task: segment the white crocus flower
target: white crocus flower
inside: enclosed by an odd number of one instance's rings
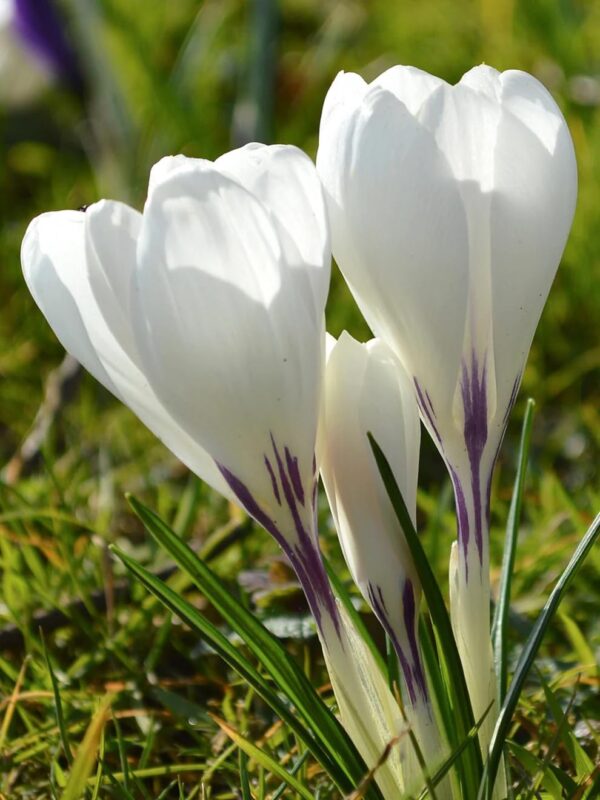
[[[120,202],[100,201],[83,212],[66,211],[43,214],[31,223],[22,246],[23,271],[32,295],[66,349],[123,402],[196,474],[240,505],[276,539],[292,563],[314,615],[344,721],[369,766],[373,766],[402,723],[391,693],[333,594],[320,554],[316,524],[317,471],[315,444],[325,357],[324,310],[330,278],[330,244],[322,189],[312,162],[295,147],[251,145],[211,161],[176,157],[164,159],[153,168],[143,215]],[[396,796],[403,777],[396,752],[377,775],[388,799]]]
[[[314,519],[316,472],[314,449],[324,357],[324,310],[330,275],[329,239],[320,186],[311,161],[296,148],[249,146],[212,162],[179,157],[163,159],[153,170],[143,215],[120,202],[101,201],[80,212],[68,211],[43,214],[31,223],[22,246],[24,276],[35,299],[65,347],[114,394],[126,403],[155,434],[202,479],[238,502],[277,539],[291,559],[305,588],[314,589],[308,599],[318,622],[324,609],[335,623],[337,616],[318,552]],[[279,204],[278,183],[284,182],[293,201]]]
[[[321,473],[346,561],[354,580],[390,638],[399,660],[407,718],[413,728],[431,771],[441,759],[442,753],[418,638],[418,614],[421,596],[421,587],[411,554],[380,475],[367,435],[371,433],[385,452],[414,524],[416,520],[416,502],[420,436],[419,414],[411,380],[394,354],[381,339],[362,344],[343,332],[337,342],[330,336],[319,435]],[[420,771],[413,753],[411,773],[419,777]],[[416,785],[407,777],[407,785]]]
[[[454,86],[412,67],[393,67],[368,85],[357,74],[339,74],[330,89],[323,108],[317,166],[327,194],[334,255],[372,331],[391,346],[412,376],[422,418],[446,462],[453,480],[459,520],[459,559],[455,610],[456,633],[477,718],[483,714],[495,692],[489,638],[489,571],[488,518],[491,475],[511,407],[514,402],[531,341],[566,241],[575,207],[577,185],[575,156],[569,131],[553,98],[534,77],[519,71],[498,72],[483,65],[471,70]],[[493,711],[480,735],[484,746],[493,725]]]

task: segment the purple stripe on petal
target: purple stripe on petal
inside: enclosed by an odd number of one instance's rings
[[[268,457],[263,454],[263,461],[270,478],[275,498],[281,507],[284,501],[294,525],[297,542],[291,542],[282,533],[278,525],[261,507],[246,485],[233,473],[223,465],[217,462],[217,466],[236,497],[249,514],[273,536],[288,557],[297,575],[319,629],[323,631],[323,612],[326,612],[339,636],[341,629],[341,623],[337,606],[321,556],[315,535],[304,525],[297,503],[298,499],[293,487],[293,477],[286,472],[286,467],[292,465],[291,472],[299,475],[296,458],[285,447],[286,463],[285,465],[272,433],[271,442],[275,459],[275,463],[283,495],[280,493],[275,470]]]
[[[54,2],[50,0],[15,0],[15,29],[25,44],[56,74],[67,80],[76,88],[81,88],[81,73],[72,49],[67,40],[65,33],[65,28]]]
[[[483,514],[480,470],[482,453],[487,442],[488,432],[487,416],[488,412],[487,399],[487,359],[480,370],[477,354],[472,350],[470,369],[463,360],[462,367],[461,390],[464,412],[464,435],[471,471],[471,488],[474,505],[475,539],[481,564],[483,559]]]
[[[294,523],[298,540],[298,544],[292,549],[288,546],[286,550],[302,584],[308,600],[318,625],[322,630],[321,619],[322,605],[326,608],[338,634],[340,630],[340,622],[337,607],[317,544],[311,534],[304,525],[296,503],[296,496],[294,492],[280,453],[272,433],[271,441],[284,497]],[[315,602],[308,593],[314,593],[321,604]]]
[[[408,638],[413,664],[413,673],[420,692],[423,698],[427,698],[428,693],[425,675],[417,640],[416,625],[416,616],[417,616],[414,590],[411,579],[407,579],[404,586],[403,593],[403,608],[404,620]]]
[[[467,553],[470,534],[470,527],[468,513],[465,496],[461,481],[457,473],[453,467],[449,464],[449,469],[453,485],[457,510],[458,524],[458,538],[464,554],[464,562],[468,580],[468,564]]]
[[[251,516],[271,534],[282,547],[285,540],[274,521],[262,510],[246,485],[236,476],[222,464],[215,462],[223,477],[241,504]]]
[[[412,376],[417,394],[418,404],[422,414],[427,420],[440,446],[442,443],[441,437],[435,421],[436,417],[431,400],[428,392],[424,392],[416,377]]]
[[[368,585],[368,594],[370,603],[373,610],[393,645],[394,649],[399,660],[409,697],[412,705],[416,703],[417,697],[414,685],[413,677],[410,665],[401,645],[388,617],[382,591],[380,587],[369,582]]]
[[[281,484],[284,497],[293,520],[298,537],[300,539],[307,535],[298,510],[295,497],[291,483],[287,473],[281,456],[272,433],[270,437]]]
[[[287,545],[284,550],[288,556],[302,586],[310,608],[320,630],[323,630],[322,614],[325,609],[338,635],[340,634],[340,621],[337,607],[318,547],[312,541],[293,547]]]
[[[284,450],[288,472],[295,495],[303,507],[305,503],[304,491],[298,465],[298,458],[292,456],[287,446],[285,446]]]
[[[272,485],[273,493],[275,497],[278,504],[281,505],[281,498],[275,475],[271,464],[267,456],[264,454],[264,462],[270,477]]]

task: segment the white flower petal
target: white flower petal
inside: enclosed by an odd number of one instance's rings
[[[320,137],[326,135],[331,136],[335,135],[334,130],[326,131],[329,127],[334,128],[343,123],[344,119],[356,109],[362,100],[368,89],[368,85],[358,74],[340,71],[337,75],[329,89],[325,98],[322,113],[320,126]]]
[[[89,282],[97,304],[112,335],[134,361],[138,361],[131,325],[131,305],[132,283],[136,260],[137,242],[142,222],[142,215],[124,203],[103,200],[88,207],[84,217],[86,257],[80,269],[86,269]]]
[[[153,190],[146,207],[138,251],[137,297],[134,312],[134,327],[145,370],[155,391],[184,429],[252,492],[253,501],[273,515],[278,511],[272,480],[265,466],[265,457],[274,458],[271,436],[282,454],[285,447],[298,461],[297,467],[303,488],[312,484],[313,453],[324,342],[321,322],[315,323],[311,297],[304,302],[294,295],[295,273],[284,262],[277,235],[266,209],[242,186],[207,162],[193,170],[174,173]]]
[[[104,329],[102,317],[98,312],[85,272],[84,213],[75,211],[61,211],[42,214],[30,223],[23,241],[21,255],[24,276],[31,294],[65,349],[70,353],[101,383],[119,398],[119,392],[107,372],[88,333],[88,328],[83,316],[89,308],[95,320]]]
[[[382,341],[374,340],[364,346],[344,332],[331,352],[327,365],[323,405],[323,415],[319,429],[320,449],[322,457],[321,472],[346,560],[355,581],[370,604],[372,587],[378,587],[389,602],[390,620],[398,629],[404,626],[402,615],[402,587],[407,578],[418,588],[418,581],[409,550],[380,476],[367,436],[370,431],[385,453],[414,522],[416,510],[416,492],[420,437],[419,419],[412,383],[393,354]]]
[[[327,125],[320,141],[317,166],[327,194],[334,255],[371,329],[397,352],[410,374],[427,384],[431,402],[441,412],[450,407],[459,372],[465,326],[468,271],[468,234],[463,203],[452,173],[432,134],[419,123],[391,93],[375,87],[331,139]]]
[[[433,134],[438,145],[444,154],[457,181],[465,185],[460,188],[467,197],[470,184],[475,183],[479,192],[485,193],[492,189],[494,173],[494,148],[500,114],[499,104],[485,94],[461,82],[454,86],[444,86],[432,93],[421,109],[418,117]]]
[[[496,390],[492,335],[492,255],[490,239],[492,197],[494,186],[495,162],[494,155],[501,111],[498,103],[487,94],[462,82],[454,86],[449,86],[435,92],[422,109],[420,118],[434,136],[454,175],[456,188],[462,199],[467,226],[468,251],[465,257],[469,277],[462,287],[469,301],[462,348],[464,360],[470,368],[474,358],[480,365],[485,364],[485,378],[487,402],[485,413],[488,420],[493,418],[496,408]],[[462,387],[458,380],[453,402],[453,412],[456,422],[455,446],[460,449],[465,411],[463,407]],[[469,73],[474,84],[476,76],[486,81],[490,78],[488,70],[480,68]]]
[[[462,86],[467,86],[472,89],[488,95],[493,100],[498,100],[501,89],[500,80],[501,72],[488,65],[483,64],[473,68],[464,74],[458,83]]]
[[[411,114],[416,115],[429,97],[438,87],[447,85],[443,80],[415,67],[399,65],[390,68],[378,76],[369,86],[376,86],[391,92],[403,103]]]
[[[316,313],[321,314],[329,286],[331,250],[322,188],[313,164],[309,158],[298,148],[284,145],[269,146],[253,143],[221,156],[215,163],[215,167],[231,176],[252,193],[269,211],[276,226],[286,263],[296,269],[301,269],[307,274],[315,299]]]
[[[195,168],[209,162],[204,159],[192,158],[179,154],[174,156],[166,156],[161,159],[151,168],[150,172],[148,190],[148,197],[153,193],[154,189],[164,181],[170,178],[175,172],[184,171]]]
[[[153,393],[139,369],[136,352],[128,349],[132,339],[118,298],[110,293],[112,288],[128,286],[127,273],[131,276],[134,264],[128,260],[131,255],[132,238],[139,223],[136,212],[122,205],[105,202],[89,207],[88,213],[65,211],[45,214],[35,219],[29,227],[22,246],[23,271],[31,293],[64,347],[104,386],[132,409],[137,416],[195,473],[229,498],[231,493],[211,458],[175,424]],[[93,233],[91,243],[86,241],[87,226]],[[100,261],[100,252],[107,260]]]
[[[513,73],[503,80],[502,114],[495,151],[494,188],[491,211],[492,290],[495,362],[499,412],[505,413],[528,354],[531,342],[566,242],[574,213],[577,193],[577,171],[572,141],[562,115],[544,88],[530,76]]]

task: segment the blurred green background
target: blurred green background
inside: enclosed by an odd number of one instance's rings
[[[27,292],[20,270],[19,247],[28,222],[42,211],[77,207],[107,196],[142,207],[149,167],[163,155],[177,153],[212,158],[251,139],[296,144],[315,157],[322,101],[338,70],[358,71],[368,80],[395,63],[413,64],[453,82],[476,63],[530,71],[546,84],[565,113],[577,151],[580,191],[574,227],[534,343],[495,479],[493,507],[493,553],[496,578],[525,397],[532,396],[538,402],[515,587],[515,613],[526,615],[540,608],[550,586],[600,503],[600,197],[600,4],[594,0],[260,0],[66,0],[58,5],[85,78],[85,91],[76,94],[57,83],[24,107],[0,109],[0,466],[5,465],[0,484],[0,693],[10,693],[26,651],[35,658],[24,686],[47,692],[50,686],[37,632],[38,614],[65,609],[69,619],[48,642],[60,674],[68,721],[79,732],[103,686],[118,685],[120,708],[157,705],[173,717],[150,747],[142,725],[126,727],[128,752],[134,763],[141,750],[148,765],[184,758],[189,747],[196,754],[207,734],[202,725],[182,738],[169,739],[169,725],[183,725],[217,690],[186,688],[157,696],[156,675],[222,674],[200,658],[193,642],[155,609],[137,618],[144,594],[118,595],[124,577],[107,555],[106,544],[116,540],[155,570],[164,563],[128,510],[123,492],[136,492],[194,543],[206,543],[219,525],[238,525],[239,514],[198,484],[131,415],[86,374],[70,388],[54,415],[52,391],[41,414],[48,426],[35,459],[19,452],[42,403],[50,372],[60,364],[64,353]],[[561,676],[566,665],[597,660],[600,649],[598,557],[596,552],[583,572],[546,650],[552,675]],[[24,771],[7,796],[45,797],[48,770],[57,764],[51,704],[20,710],[10,730],[13,738],[9,755]],[[241,569],[267,572],[274,591],[255,592],[256,576],[242,580],[259,612],[268,617],[287,607],[291,579],[269,539],[258,531],[227,550],[217,564],[223,576],[237,581]],[[426,547],[443,580],[455,524],[446,474],[430,441],[423,441],[419,519]],[[329,329],[337,335],[344,327],[359,338],[368,338],[367,329],[336,270],[328,310]],[[522,714],[544,721],[544,698],[533,690]],[[323,508],[324,548],[340,563],[327,513]],[[27,732],[37,729],[43,739],[32,756]],[[107,760],[123,757],[120,742],[107,745]]]
[[[576,145],[580,179],[579,202],[571,237],[534,344],[521,395],[532,394],[542,408],[544,457],[561,470],[574,490],[589,481],[598,455],[600,343],[600,204],[597,199],[600,170],[600,5],[592,0],[446,0],[422,0],[414,2],[315,0],[223,0],[160,2],[105,0],[97,4],[85,0],[60,6],[89,85],[83,102],[56,86],[25,110],[0,109],[2,152],[0,163],[1,266],[0,367],[2,378],[0,455],[7,460],[31,424],[40,399],[46,373],[61,359],[60,348],[29,297],[20,275],[19,245],[29,219],[45,210],[73,208],[107,195],[142,207],[149,167],[163,155],[177,152],[211,158],[250,139],[296,144],[315,156],[322,100],[338,69],[358,71],[368,80],[395,63],[413,64],[454,82],[471,66],[484,61],[500,69],[521,67],[544,81],[564,110]],[[337,273],[328,310],[331,331],[336,334],[344,327],[363,338],[369,335]]]

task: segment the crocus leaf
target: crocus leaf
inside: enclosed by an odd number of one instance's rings
[[[491,703],[486,713],[469,732],[467,736],[463,741],[446,759],[443,763],[430,778],[430,784],[434,787],[440,783],[452,767],[470,742],[477,739],[477,735],[480,728],[491,708]],[[423,800],[428,797],[432,797],[429,787],[425,787],[419,796],[418,800]]]
[[[498,682],[500,703],[505,698],[507,683],[507,633],[512,577],[514,566],[524,487],[535,403],[532,398],[528,399],[523,423],[518,457],[516,478],[508,517],[503,557],[499,594],[494,616],[492,631],[496,671]]]
[[[568,588],[600,534],[600,514],[598,514],[585,534],[546,602],[525,644],[505,699],[501,707],[490,746],[489,757],[481,783],[478,795],[479,800],[490,800],[493,786],[502,754],[504,745],[514,712],[520,697],[527,676],[534,662],[545,633],[553,618]]]
[[[445,664],[448,677],[446,685],[456,723],[456,741],[451,742],[453,748],[459,747],[468,737],[475,724],[469,695],[449,616],[439,587],[415,529],[392,471],[382,450],[369,432],[368,437],[383,481],[394,509],[406,538],[424,593],[432,623],[439,645],[439,651]],[[461,757],[459,771],[463,785],[463,793],[465,797],[473,797],[482,774],[483,768],[480,750],[475,740],[470,740]]]
[[[248,609],[237,600],[207,566],[157,515],[134,498],[129,497],[130,504],[156,541],[165,548],[236,633],[240,636],[277,686],[295,707],[304,724],[288,710],[286,722],[293,716],[295,728],[304,728],[308,741],[302,737],[307,746],[344,792],[352,791],[367,771],[366,766],[343,728],[317,693],[306,676],[281,644]],[[226,660],[239,672],[238,667],[229,660],[235,654],[237,663],[241,658],[239,652],[228,643],[230,651]],[[380,794],[378,788],[373,785],[368,796],[375,800]],[[224,638],[214,627],[211,636],[216,632]],[[203,636],[214,646],[213,640]]]
[[[284,722],[298,735],[338,786],[345,792],[353,785],[340,766],[313,736],[309,729],[278,694],[267,681],[222,633],[199,612],[165,584],[146,570],[137,562],[114,546],[111,549],[148,590],[154,594],[166,607],[205,639],[220,657],[242,677],[263,699]]]

